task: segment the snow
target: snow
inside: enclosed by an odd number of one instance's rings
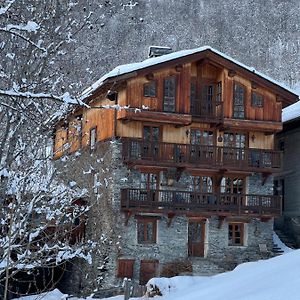
[[[97,298],[92,298],[92,296],[90,296],[86,298],[81,298],[69,296],[66,294],[61,293],[58,289],[54,289],[53,291],[47,292],[40,294],[36,295],[26,296],[15,299],[16,300],[42,300],[40,299],[47,300],[68,300],[66,299],[73,300],[97,300]],[[118,295],[120,296],[117,296],[106,298],[106,300],[123,300],[124,298],[124,296],[122,295]]]
[[[290,253],[288,252],[294,251],[294,250],[288,247],[279,239],[278,235],[274,232],[273,233],[273,241],[275,245],[276,243],[278,247],[282,249],[281,250],[285,251],[283,252],[286,253]]]
[[[18,30],[30,32],[35,32],[41,27],[36,22],[32,21],[28,21],[27,24],[23,25],[23,24],[14,25],[16,24],[10,24],[6,25],[5,29],[8,30],[8,31],[13,29]]]
[[[184,277],[180,276],[171,278],[155,278],[150,280],[148,284],[154,284],[158,286],[164,295],[156,298],[162,300],[197,300],[201,299],[212,300],[271,300],[294,299],[300,299],[299,293],[300,279],[299,275],[300,257],[300,250],[295,250],[280,256],[266,260],[242,264],[235,268],[233,271],[209,277],[188,276]],[[298,298],[294,297],[298,294]]]
[[[297,102],[287,107],[282,110],[282,122],[286,122],[291,121],[299,117],[300,117],[300,101]]]
[[[175,52],[161,56],[147,59],[141,62],[122,65],[119,66],[103,76],[91,86],[84,90],[81,96],[81,100],[89,96],[97,89],[103,85],[105,81],[111,78],[129,73],[162,63],[174,60],[183,57],[209,50],[218,55],[253,73],[277,85],[290,92],[295,94],[295,91],[291,89],[287,86],[283,84],[278,82],[271,78],[259,72],[253,68],[245,65],[225,54],[209,46],[203,46],[195,49],[183,50]]]
[[[300,250],[290,250],[281,256],[255,262],[245,263],[238,266],[232,271],[212,276],[179,276],[171,278],[154,278],[149,281],[147,285],[150,286],[150,284],[158,286],[163,295],[154,298],[158,300],[197,300],[201,299],[212,300],[271,300],[294,299],[300,299],[299,293],[300,279],[299,273],[300,261]],[[42,295],[44,300],[58,300],[66,299],[67,295],[62,294],[57,289],[51,292],[33,296],[29,296],[18,298],[20,300],[40,300]],[[106,298],[106,300],[123,300],[124,296],[120,295],[114,297]],[[85,300],[82,298],[71,297],[68,299],[77,300]],[[276,243],[280,244],[278,237],[274,236]],[[87,296],[86,300],[91,298]]]

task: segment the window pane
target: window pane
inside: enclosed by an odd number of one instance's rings
[[[175,112],[175,107],[176,89],[176,80],[175,76],[167,78],[164,81],[164,89],[163,106],[163,110],[166,111],[171,112]]]
[[[156,82],[154,81],[147,83],[144,84],[144,97],[156,97]]]
[[[243,119],[244,117],[244,106],[245,88],[240,85],[236,83],[234,85],[234,90],[233,109],[233,117],[235,118],[239,118]]]

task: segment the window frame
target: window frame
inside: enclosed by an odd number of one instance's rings
[[[245,246],[245,224],[241,222],[229,222],[228,225],[228,246]],[[233,226],[232,231],[231,229],[232,234],[232,238],[230,238],[230,226]],[[237,226],[239,226],[239,231],[235,230],[235,228],[233,228]],[[241,240],[239,241],[241,242],[236,242],[237,239]],[[237,236],[237,233],[239,233],[239,236]]]
[[[165,77],[163,80],[163,99],[162,108],[163,112],[175,113],[176,111],[177,93],[177,85],[178,79],[176,75],[172,75]],[[172,80],[174,84],[174,92],[173,90],[174,96],[169,96],[170,92],[167,96],[166,93],[166,83],[168,80]],[[172,109],[169,108],[172,106]]]
[[[141,216],[136,218],[137,220],[137,243],[140,244],[156,244],[157,242],[157,224],[158,218],[156,217],[141,217]],[[148,237],[147,230],[148,224],[152,224],[152,239],[149,239]],[[142,236],[138,235],[140,234],[139,227],[141,225],[143,226],[143,230],[141,231],[143,232]]]
[[[143,97],[152,98],[156,98],[157,96],[157,80],[153,80],[149,81],[143,84]],[[151,94],[152,88],[154,88],[154,94]],[[146,93],[147,89],[148,87],[148,93]],[[151,88],[151,85],[155,85],[153,86]]]
[[[232,118],[235,119],[242,119],[242,120],[246,118],[246,107],[247,91],[246,87],[242,84],[238,82],[234,82],[233,84],[233,88],[232,107]],[[242,101],[237,98],[236,86],[237,86],[243,89],[243,101],[242,99],[243,104],[241,105],[236,103],[237,101],[235,100]],[[236,108],[241,108],[242,106],[243,110],[236,110]],[[244,113],[241,115],[239,114]]]
[[[263,95],[255,91],[252,91],[251,94],[251,107],[258,108],[263,108],[264,106],[264,99]],[[258,102],[258,99],[261,98],[260,102]],[[254,94],[257,97],[255,98],[254,99]]]
[[[90,150],[94,150],[96,148],[97,138],[97,126],[90,128],[90,132],[89,141]],[[93,143],[92,140],[92,131],[95,131],[95,137]]]

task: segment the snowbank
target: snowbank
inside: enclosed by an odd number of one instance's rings
[[[156,299],[165,300],[197,300],[201,299],[212,300],[272,300],[295,299],[300,299],[299,291],[300,281],[299,271],[300,269],[300,250],[296,250],[271,259],[242,264],[232,271],[225,273],[209,277],[185,277],[161,278],[154,278],[148,282],[159,286],[164,296]]]

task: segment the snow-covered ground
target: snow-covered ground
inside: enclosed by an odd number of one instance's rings
[[[300,250],[292,250],[287,247],[274,234],[274,241],[286,252],[283,255],[269,259],[242,264],[236,267],[233,271],[213,276],[206,277],[196,276],[181,276],[170,278],[154,278],[150,280],[148,284],[154,284],[158,286],[164,296],[157,296],[156,300],[197,300],[201,299],[212,300],[291,300],[300,300],[299,288],[300,286]],[[57,290],[55,290],[44,295],[23,297],[18,300],[59,300],[66,299],[68,295],[64,295]],[[106,300],[123,300],[123,296],[115,296],[117,297],[106,298]],[[82,300],[84,299],[70,298],[73,300]]]

